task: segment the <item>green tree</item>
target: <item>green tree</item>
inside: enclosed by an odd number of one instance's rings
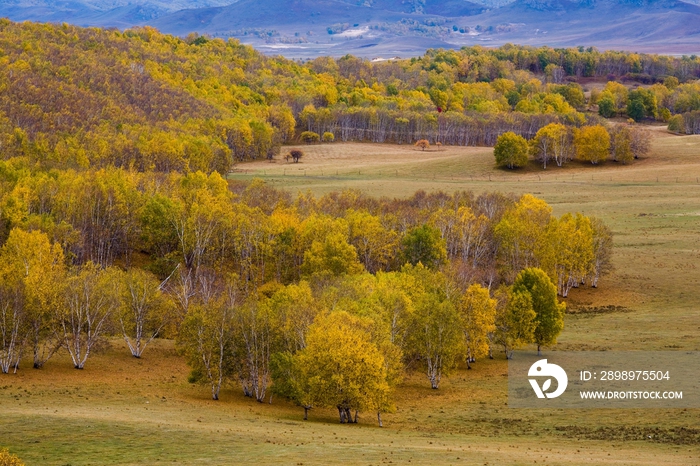
[[[534,310],[530,293],[525,291],[513,292],[512,287],[504,287],[496,293],[498,303],[495,324],[496,328],[494,341],[502,346],[507,359],[512,359],[514,350],[533,342],[537,316]]]
[[[606,118],[612,118],[616,114],[615,107],[615,103],[614,96],[608,92],[603,92],[598,101],[598,114]]]
[[[408,231],[402,240],[402,255],[404,262],[413,265],[420,263],[428,267],[434,268],[440,265],[446,261],[447,257],[445,240],[441,238],[440,231],[425,224]]]
[[[498,166],[505,166],[510,169],[524,166],[527,164],[528,146],[527,140],[521,136],[517,135],[512,132],[506,132],[498,137],[494,150],[494,155]]]
[[[559,334],[563,331],[565,303],[559,303],[557,299],[557,289],[545,272],[538,268],[526,268],[519,273],[513,285],[513,293],[528,293],[532,301],[532,307],[536,315],[533,341],[537,344],[539,356],[541,353],[541,347],[554,345]]]
[[[627,115],[635,121],[638,122],[644,119],[646,113],[643,100],[639,99],[631,99],[628,104],[627,109]]]
[[[194,303],[189,306],[187,314],[181,326],[178,338],[178,346],[184,354],[191,371],[188,381],[210,384],[212,399],[218,400],[221,387],[235,372],[232,320],[233,310],[233,303],[227,303],[220,299],[216,299],[203,303]]]
[[[454,305],[438,293],[429,292],[421,296],[415,304],[414,321],[412,325],[413,330],[410,339],[409,350],[419,358],[433,389],[438,389],[443,375],[448,375],[456,366],[457,362],[464,353],[464,335],[461,329],[460,317]]]

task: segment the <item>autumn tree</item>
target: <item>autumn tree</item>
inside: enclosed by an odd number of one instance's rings
[[[358,257],[367,271],[374,273],[380,270],[386,270],[395,260],[400,245],[398,233],[383,226],[380,218],[365,211],[349,210],[346,215],[349,227],[349,240],[357,251]]]
[[[631,132],[628,126],[624,125],[618,125],[610,130],[610,153],[611,151],[613,161],[625,163],[631,162],[634,157],[632,152],[631,143]]]
[[[320,141],[320,137],[318,133],[311,131],[305,131],[300,134],[300,139],[307,144],[309,144],[316,143]]]
[[[10,453],[8,449],[2,448],[0,451],[0,465],[5,466],[24,466],[25,464],[19,457],[15,455]]]
[[[66,348],[76,369],[83,369],[87,360],[93,349],[107,331],[110,319],[119,306],[118,290],[115,285],[114,271],[101,269],[93,263],[88,263],[72,271],[65,283],[65,308],[59,311],[58,319],[61,337]]]
[[[359,262],[356,249],[348,243],[344,235],[340,233],[330,233],[325,238],[313,241],[310,248],[304,254],[304,261],[302,265],[302,271],[307,275],[311,275],[315,274],[322,275],[338,276],[346,274],[352,274],[361,272],[363,268]]]
[[[528,142],[523,137],[511,132],[506,132],[499,136],[494,147],[494,155],[498,166],[504,166],[511,169],[525,166],[527,164],[528,146]]]
[[[492,299],[487,289],[478,284],[473,284],[466,291],[458,303],[458,309],[461,325],[465,340],[467,368],[471,369],[470,363],[481,357],[485,356],[489,350],[489,342],[488,335],[495,330],[496,300]]]
[[[217,285],[212,283],[210,293],[204,293],[188,307],[188,311],[180,330],[177,343],[179,348],[184,354],[191,369],[190,375],[188,380],[193,383],[197,382],[210,384],[211,389],[212,400],[218,400],[222,384],[235,374],[233,319],[234,308],[237,304],[235,284],[228,284],[227,296],[223,296]]]
[[[606,160],[609,153],[610,143],[610,136],[607,130],[602,125],[586,126],[574,132],[574,142],[576,149],[577,158],[583,161],[589,161],[594,165]]]
[[[502,346],[507,359],[511,359],[515,350],[534,341],[534,333],[537,325],[536,320],[537,315],[534,311],[531,294],[526,291],[514,292],[511,287],[504,287],[496,293],[498,303],[495,321],[494,341]]]
[[[558,166],[561,166],[572,158],[572,143],[570,131],[567,127],[561,124],[553,123],[540,129],[529,143],[531,152],[537,161],[541,161],[545,170],[549,160],[553,159]]]
[[[437,273],[431,274],[428,269],[419,265],[415,267],[404,266],[404,272],[413,275],[422,285],[422,290],[413,300],[414,310],[411,325],[412,329],[407,346],[407,355],[416,358],[427,376],[432,388],[437,390],[443,375],[449,374],[464,353],[464,336],[458,311],[446,294],[446,280],[443,274]]]
[[[636,127],[633,127],[630,132],[630,148],[635,160],[645,156],[649,153],[651,146],[651,135],[648,130]]]
[[[173,304],[168,296],[163,293],[161,282],[148,272],[138,269],[131,269],[121,275],[119,295],[121,305],[118,314],[118,320],[123,336],[132,355],[136,358],[140,358],[148,345],[160,334],[173,317]]]
[[[420,139],[415,143],[415,147],[417,147],[424,151],[430,147],[429,141],[425,139]]]
[[[546,240],[547,228],[552,218],[552,208],[545,202],[529,194],[524,194],[512,208],[506,211],[501,219],[495,227],[495,235],[500,245],[499,253],[502,257],[505,276],[511,281],[519,271],[525,268],[539,266],[542,254],[547,245]]]
[[[337,311],[318,319],[309,329],[306,347],[293,357],[292,366],[297,373],[291,376],[292,383],[285,382],[288,386],[290,397],[305,408],[305,417],[313,402],[316,406],[333,407],[338,408],[340,423],[357,423],[357,411],[372,408],[378,413],[378,419],[381,424],[381,412],[391,408],[390,397],[390,388],[382,354],[374,343],[368,329],[372,322],[352,316],[344,311]],[[353,418],[351,410],[356,410]]]
[[[513,293],[528,293],[532,302],[532,308],[536,314],[534,336],[533,341],[537,344],[539,356],[542,346],[550,346],[556,343],[556,339],[563,329],[564,323],[564,317],[565,303],[559,303],[557,299],[557,289],[545,272],[538,268],[526,268],[519,273],[512,287]]]
[[[4,356],[3,361],[3,370],[11,365],[15,367],[19,364],[23,342],[28,342],[32,351],[34,368],[40,368],[59,348],[63,340],[57,336],[55,315],[63,306],[62,286],[65,270],[63,250],[60,245],[51,243],[47,235],[38,231],[29,232],[16,228],[11,231],[7,240],[0,250],[0,275],[2,279],[2,299],[0,310],[4,317],[2,324]]]
[[[563,297],[567,297],[572,287],[578,287],[592,271],[594,260],[594,243],[593,232],[589,218],[578,213],[576,215],[566,214],[559,219],[554,219],[550,222],[546,236],[547,247],[542,250],[541,267],[547,271],[556,285],[557,293]]]
[[[239,369],[239,377],[243,386],[244,394],[254,398],[259,402],[264,401],[271,378],[271,369],[270,362],[272,353],[276,350],[275,344],[277,335],[271,308],[265,301],[258,302],[250,300],[243,305],[234,307],[232,318],[235,352],[242,360]]]
[[[335,141],[335,136],[332,132],[326,131],[328,132],[324,132],[322,136],[322,141],[326,143],[331,143]]]
[[[271,317],[274,321],[273,325],[279,334],[281,351],[286,351],[292,354],[306,347],[306,336],[310,326],[321,311],[321,307],[314,297],[309,282],[303,280],[296,284],[290,284],[277,290],[267,300],[266,304],[270,309]]]

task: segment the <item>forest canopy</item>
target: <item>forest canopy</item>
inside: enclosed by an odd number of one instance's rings
[[[511,131],[530,140],[549,123],[576,127],[599,124],[603,119],[591,111],[598,107],[602,116],[626,115],[634,119],[672,120],[675,130],[692,133],[697,127],[693,112],[700,111],[700,60],[696,57],[671,57],[576,48],[562,49],[504,46],[493,50],[474,45],[457,51],[429,50],[423,57],[375,63],[348,55],[337,59],[323,57],[302,63],[278,57],[267,57],[236,41],[192,36],[183,39],[162,34],[150,27],[122,31],[49,24],[15,23],[4,19],[0,21],[0,144],[2,158],[23,157],[46,168],[102,168],[113,166],[141,171],[227,173],[236,161],[275,157],[281,144],[296,141],[305,131],[325,140],[412,143],[419,140],[458,145],[494,145],[499,134]],[[588,98],[577,80],[589,77],[612,80],[603,92],[592,92]],[[632,79],[647,83],[645,88],[630,91],[615,80]]]

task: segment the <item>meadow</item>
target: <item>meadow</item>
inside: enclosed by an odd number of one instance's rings
[[[439,390],[431,390],[424,374],[414,373],[397,389],[397,413],[384,415],[384,428],[377,428],[375,418],[367,412],[356,425],[339,425],[335,411],[313,409],[307,422],[302,421],[303,410],[278,399],[262,404],[245,397],[237,386],[226,388],[218,402],[211,401],[207,387],[187,383],[188,368],[171,341],[161,340],[139,360],[131,358],[124,342],[114,338],[79,372],[62,353],[39,372],[24,366],[16,375],[0,376],[0,442],[31,465],[229,464],[326,464],[337,461],[352,464],[616,464],[621,465],[700,464],[700,410],[537,410],[515,409],[507,407],[507,363],[500,352],[494,360],[479,360],[471,371],[461,369],[449,377]],[[235,180],[261,178],[277,188],[321,194],[350,187],[374,196],[405,197],[418,190],[530,192],[550,203],[557,215],[577,211],[602,218],[615,232],[614,272],[603,279],[598,289],[582,288],[571,292],[564,329],[555,350],[700,350],[700,136],[675,136],[656,126],[650,156],[626,166],[609,162],[597,167],[576,162],[543,170],[535,165],[516,171],[495,169],[491,148],[451,147],[422,151],[410,146],[346,143],[298,146],[306,153],[298,164],[281,160],[238,164],[230,177]]]

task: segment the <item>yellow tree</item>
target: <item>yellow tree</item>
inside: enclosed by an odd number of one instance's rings
[[[320,240],[313,241],[310,248],[304,254],[304,262],[302,266],[302,272],[308,275],[312,275],[316,274],[321,275],[338,276],[348,274],[362,273],[363,267],[358,260],[356,249],[348,243],[345,236],[340,233],[332,233]]]
[[[610,136],[607,130],[601,125],[587,126],[577,130],[574,134],[574,144],[576,148],[577,158],[584,161],[589,161],[594,165],[606,160],[608,156],[610,147]]]
[[[378,414],[378,419],[381,423],[381,411],[390,408],[390,390],[383,356],[368,331],[371,321],[352,316],[344,311],[337,311],[319,319],[310,327],[307,339],[307,346],[295,356],[295,366],[300,372],[299,379],[301,392],[291,395],[306,407],[312,399],[318,406],[337,407],[341,423],[357,422],[357,411],[363,409],[374,409]],[[356,410],[354,418],[351,414],[352,409]]]
[[[554,160],[557,166],[561,166],[566,162],[570,160],[572,154],[571,147],[571,138],[570,131],[566,126],[556,123],[552,123],[541,128],[530,142],[530,149],[534,157],[538,160],[543,163],[543,168],[546,168],[547,163],[550,159]]]
[[[314,298],[309,283],[303,280],[296,284],[291,284],[279,289],[266,301],[271,310],[272,317],[275,321],[274,325],[280,334],[283,350],[292,353],[301,350],[306,347],[306,336],[309,328],[320,311],[320,307]]]
[[[396,256],[399,245],[399,239],[396,231],[385,228],[378,217],[364,211],[357,211],[350,209],[346,216],[350,230],[350,242],[356,249],[360,260],[368,272],[375,273],[380,270],[386,270]]]
[[[577,287],[592,271],[594,255],[593,232],[589,218],[577,213],[576,216],[567,213],[559,219],[551,221],[547,234],[547,247],[542,250],[541,264],[556,284],[557,288],[557,293],[563,297],[567,297],[572,287]]]
[[[233,325],[235,352],[240,359],[239,378],[243,385],[244,395],[253,397],[259,402],[264,402],[271,375],[270,370],[270,362],[271,354],[275,350],[276,336],[275,320],[272,315],[272,308],[264,301],[260,302],[252,299],[241,306],[234,306],[233,311]]]
[[[546,202],[529,194],[524,194],[515,205],[504,214],[501,220],[495,227],[495,233],[500,245],[500,254],[503,259],[507,275],[512,279],[519,271],[525,268],[539,265],[540,250],[547,247],[545,239],[547,228],[550,222],[552,209]]]
[[[8,449],[0,449],[0,464],[3,466],[25,466],[25,464],[20,458],[13,454],[9,453]]]
[[[63,252],[59,244],[51,244],[46,234],[38,231],[27,232],[16,228],[11,231],[7,240],[0,251],[0,275],[2,279],[4,300],[0,305],[7,320],[3,321],[4,346],[8,360],[14,360],[13,364],[18,364],[21,336],[18,332],[28,331],[34,359],[33,363],[35,368],[41,367],[60,347],[61,341],[56,335],[55,316],[54,312],[60,308],[61,298],[61,286],[64,279],[65,269]]]
[[[488,335],[495,331],[496,300],[491,298],[488,289],[478,284],[472,284],[461,298],[458,305],[458,310],[461,322],[461,326],[465,339],[467,368],[471,369],[470,363],[481,357],[487,355],[489,351],[489,340]]]

